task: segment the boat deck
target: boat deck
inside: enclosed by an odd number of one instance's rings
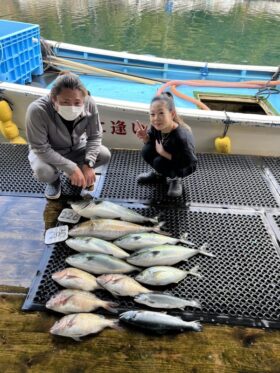
[[[261,328],[279,328],[279,271],[280,265],[279,234],[280,196],[279,159],[242,156],[225,156],[210,154],[200,154],[198,171],[184,181],[184,193],[182,198],[171,200],[165,197],[167,187],[138,186],[135,181],[136,174],[147,169],[138,152],[113,150],[110,166],[100,171],[93,196],[127,204],[147,215],[161,214],[161,218],[166,221],[166,229],[177,236],[187,231],[191,240],[198,245],[207,241],[211,252],[215,253],[215,258],[196,257],[180,267],[187,269],[199,263],[202,279],[188,277],[180,286],[168,289],[178,295],[198,298],[203,306],[201,314],[188,311],[183,316],[187,319],[198,318],[206,323],[202,333],[186,333],[174,336],[154,336],[127,329],[119,331],[106,330],[96,337],[89,337],[79,344],[73,341],[49,335],[48,330],[58,316],[44,312],[21,312],[21,306],[28,301],[30,309],[42,306],[44,301],[55,289],[52,284],[47,293],[44,286],[48,287],[51,261],[43,268],[41,258],[57,248],[45,248],[43,241],[45,230],[56,225],[58,215],[66,205],[69,195],[57,201],[46,201],[43,197],[43,186],[33,180],[26,157],[27,146],[0,145],[1,163],[0,202],[0,245],[1,267],[0,275],[1,339],[0,365],[3,372],[32,371],[88,371],[105,372],[111,367],[115,372],[132,371],[144,372],[156,370],[186,372],[255,372],[278,372],[280,364],[279,352],[280,332]],[[222,324],[234,324],[239,326],[208,325],[212,322]],[[26,297],[28,288],[33,291],[30,298]],[[132,307],[124,300],[121,307]],[[260,328],[244,328],[240,325],[255,326]],[[61,266],[64,261],[61,257],[57,265]]]

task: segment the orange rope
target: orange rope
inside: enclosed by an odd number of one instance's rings
[[[193,103],[199,107],[203,110],[212,110],[209,107],[197,99],[194,98],[190,96],[184,94],[175,89],[175,86],[172,85],[171,88],[171,92],[175,95],[185,100]]]
[[[187,81],[179,80],[174,80],[166,83],[157,91],[157,95],[163,93],[167,87],[171,87],[171,92],[175,95],[181,98],[193,103],[199,107],[204,110],[210,110],[210,108],[197,99],[182,93],[178,91],[175,87],[182,85],[203,87],[201,86],[210,87],[217,87],[240,88],[263,88],[271,86],[275,86],[280,85],[280,81],[271,81],[267,82],[261,81],[236,82],[207,81],[203,80],[185,80]]]

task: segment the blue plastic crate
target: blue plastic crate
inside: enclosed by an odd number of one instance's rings
[[[41,75],[43,72],[43,64],[40,43],[40,29],[38,25],[4,20],[0,20],[0,81],[8,81],[8,82],[24,84],[32,82],[32,75]]]

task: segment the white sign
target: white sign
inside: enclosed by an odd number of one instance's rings
[[[53,228],[48,229],[45,234],[45,244],[51,244],[64,241],[68,238],[68,226],[66,225],[62,225],[64,226],[60,226]]]
[[[73,224],[75,224],[80,220],[81,216],[74,211],[75,210],[68,208],[66,208],[62,210],[58,218],[58,221]]]

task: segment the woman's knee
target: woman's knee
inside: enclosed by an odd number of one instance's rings
[[[156,155],[155,152],[154,147],[153,147],[149,144],[145,144],[142,149],[141,152],[142,157],[145,161],[146,162],[150,164],[152,163]]]

